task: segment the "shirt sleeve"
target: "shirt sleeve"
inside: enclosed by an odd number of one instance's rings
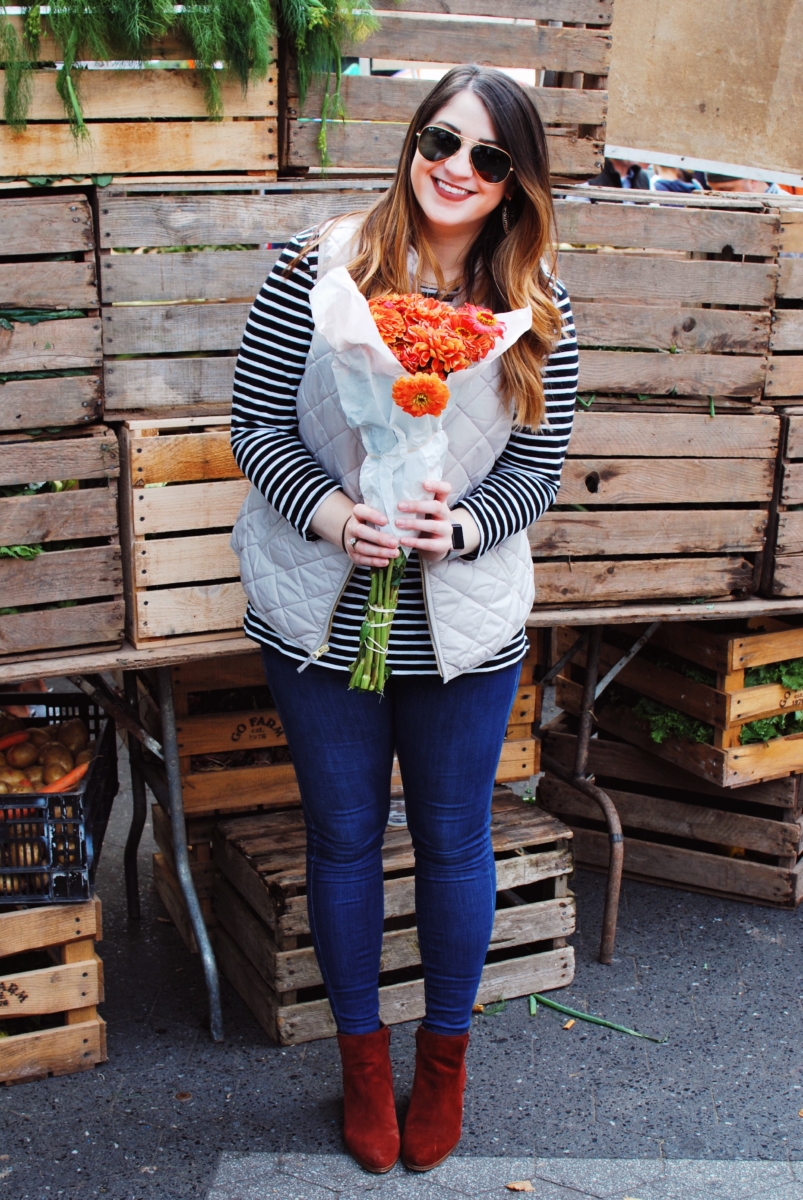
[[[514,426],[508,444],[481,485],[460,504],[475,517],[480,533],[480,546],[466,558],[476,559],[514,534],[532,525],[555,501],[571,432],[577,391],[579,362],[576,336],[569,298],[564,286],[558,282],[554,286],[555,301],[562,314],[561,336],[544,366],[542,375],[545,395],[545,423],[537,430]]]
[[[231,441],[234,458],[246,477],[257,487],[271,505],[309,541],[317,538],[308,527],[322,501],[340,486],[325,473],[299,437],[296,398],[305,367],[314,329],[309,294],[317,278],[317,250],[304,255],[287,277],[285,271],[309,240],[309,230],[288,242],[251,308],[235,367],[232,410]]]

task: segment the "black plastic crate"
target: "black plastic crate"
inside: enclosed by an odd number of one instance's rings
[[[80,901],[91,898],[104,835],[118,784],[115,724],[98,705],[81,693],[0,693],[0,707],[25,704],[46,709],[46,716],[25,719],[25,728],[40,727],[78,717],[86,723],[97,750],[87,772],[75,791],[52,794],[0,794],[0,905],[15,904],[29,905]]]

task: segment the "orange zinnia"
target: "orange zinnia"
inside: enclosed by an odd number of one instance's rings
[[[396,380],[392,389],[392,398],[396,404],[411,416],[418,417],[426,415],[439,416],[447,406],[450,394],[447,386],[434,374],[419,373],[411,376],[403,376]]]
[[[505,325],[497,320],[495,314],[486,308],[480,308],[470,304],[465,304],[458,310],[468,328],[476,335],[489,336],[496,338],[503,336],[505,332]]]
[[[410,345],[410,355],[417,359],[420,368],[428,368],[443,378],[446,373],[463,369],[469,365],[470,360],[464,340],[450,329],[432,329],[419,325],[409,328],[406,339]]]
[[[384,342],[392,347],[395,342],[404,336],[406,326],[405,319],[399,311],[390,303],[386,300],[371,300],[369,305],[374,321]]]

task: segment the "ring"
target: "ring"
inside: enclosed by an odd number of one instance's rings
[[[355,537],[349,539],[349,543],[348,544],[353,548],[357,543],[358,539]]]

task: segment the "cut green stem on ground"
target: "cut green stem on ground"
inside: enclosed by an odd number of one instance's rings
[[[599,1017],[576,1010],[549,999],[540,994],[536,993],[529,996],[529,1007],[530,1015],[536,1015],[538,1003],[571,1017],[595,1024],[638,1038],[651,1041],[657,1044],[665,1044],[669,1038],[657,1038],[631,1029]]]

